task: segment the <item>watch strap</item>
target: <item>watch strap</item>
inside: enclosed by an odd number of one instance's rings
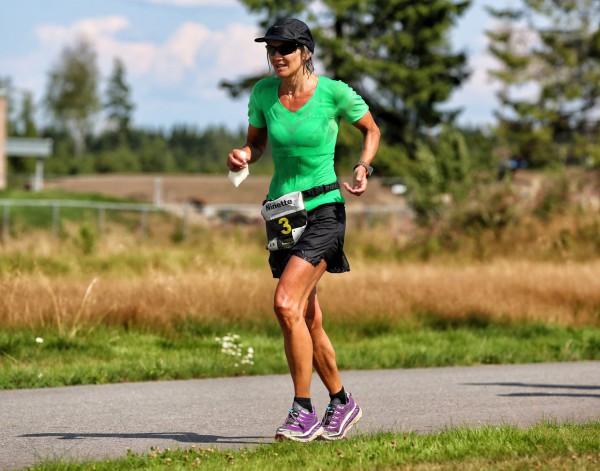
[[[354,166],[353,170],[357,170],[355,169],[360,166],[364,167],[367,173],[367,177],[369,177],[372,175],[373,171],[373,167],[370,166],[361,161]]]

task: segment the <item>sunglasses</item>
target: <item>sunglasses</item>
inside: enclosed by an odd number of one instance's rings
[[[274,56],[277,51],[283,56],[291,54],[297,50],[299,46],[297,43],[290,42],[286,42],[278,46],[268,45],[265,46],[269,56]]]

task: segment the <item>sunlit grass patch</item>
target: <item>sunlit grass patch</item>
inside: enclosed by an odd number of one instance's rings
[[[410,433],[382,433],[371,435],[360,435],[338,442],[315,442],[308,444],[290,442],[233,450],[198,448],[165,450],[153,449],[144,454],[129,453],[123,459],[92,462],[81,464],[63,462],[42,464],[31,469],[51,471],[83,469],[88,470],[180,469],[199,468],[209,470],[233,469],[260,470],[303,469],[307,470],[376,469],[384,470],[401,469],[419,470],[478,469],[596,469],[600,463],[600,421],[584,424],[563,424],[545,423],[524,430],[508,426],[488,426],[474,429],[456,428],[425,435]]]
[[[100,325],[61,332],[54,327],[0,329],[0,388],[5,389],[155,380],[164,380],[288,373],[282,338],[276,319],[249,320],[226,322],[221,319],[195,321],[187,319],[166,329]],[[426,317],[403,320],[375,319],[366,318],[349,323],[341,319],[331,319],[326,323],[336,349],[340,369],[377,369],[588,360],[600,360],[600,329],[592,327],[563,327],[538,324],[506,325],[491,324],[487,325],[449,324],[441,327],[442,322]]]

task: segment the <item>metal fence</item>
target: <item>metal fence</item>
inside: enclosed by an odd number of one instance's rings
[[[144,238],[148,232],[148,214],[153,213],[159,213],[170,214],[176,217],[181,229],[181,236],[185,239],[189,234],[190,223],[210,223],[214,221],[227,224],[234,224],[261,223],[260,206],[253,204],[224,204],[204,205],[200,206],[188,203],[164,204],[145,204],[102,202],[73,200],[0,199],[0,205],[2,218],[1,237],[3,242],[7,241],[9,237],[12,216],[11,209],[16,207],[47,208],[51,211],[51,228],[53,236],[57,237],[59,234],[62,208],[74,208],[92,210],[97,212],[97,226],[100,233],[104,232],[106,228],[106,211],[115,211],[139,213],[139,225],[140,233]],[[346,210],[349,220],[359,221],[371,225],[382,218],[392,218],[396,221],[404,221],[412,219],[412,213],[406,205],[369,205],[367,206],[347,206]]]
[[[165,210],[159,206],[148,204],[119,203],[107,202],[100,202],[73,200],[49,200],[9,199],[0,199],[0,207],[2,207],[2,240],[6,241],[9,237],[11,218],[11,208],[18,207],[24,207],[47,208],[51,211],[51,219],[52,235],[58,236],[61,214],[61,208],[70,208],[89,209],[97,211],[97,221],[99,230],[103,232],[105,228],[106,218],[106,211],[112,210],[117,211],[140,212],[140,230],[145,237],[147,230],[147,217],[150,212],[160,212]]]

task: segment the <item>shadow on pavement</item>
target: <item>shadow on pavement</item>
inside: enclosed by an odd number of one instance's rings
[[[500,394],[497,396],[504,397],[562,397],[585,398],[596,398],[600,399],[600,394],[587,394],[565,393],[550,393],[538,392],[536,393],[516,393]]]
[[[546,384],[533,384],[518,382],[488,382],[484,383],[462,383],[463,385],[478,386],[497,386],[520,387],[528,388],[551,389],[567,389],[581,391],[600,391],[600,385],[568,385]],[[573,393],[559,392],[555,393],[547,392],[525,392],[521,393],[516,393],[498,394],[498,396],[509,397],[570,397],[593,398],[600,398],[600,394],[584,393]]]
[[[203,435],[195,433],[67,433],[40,433],[20,435],[21,438],[38,438],[55,437],[61,440],[78,440],[90,438],[112,438],[135,439],[152,439],[171,440],[184,443],[201,444],[215,443],[224,444],[263,444],[268,439],[273,437],[247,436],[231,436]]]

